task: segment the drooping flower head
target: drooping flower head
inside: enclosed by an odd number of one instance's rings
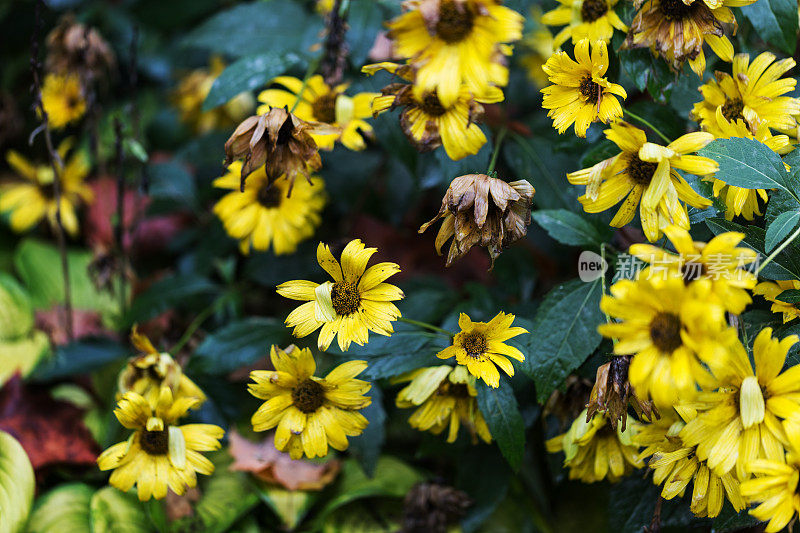
[[[574,129],[577,136],[584,138],[588,127],[597,120],[607,124],[622,116],[622,109],[616,96],[625,99],[627,95],[623,87],[610,82],[604,77],[609,65],[609,59],[605,42],[599,40],[592,43],[591,56],[589,50],[590,40],[585,39],[578,42],[575,47],[575,62],[566,52],[560,51],[553,54],[543,67],[553,85],[540,90],[544,94],[542,106],[549,110],[548,117],[553,118],[553,125],[560,134],[566,131],[574,122]]]
[[[563,466],[569,469],[569,479],[578,479],[586,483],[593,483],[607,479],[613,483],[628,475],[636,468],[641,468],[643,464],[637,453],[637,447],[632,440],[635,425],[629,425],[623,430],[621,425],[614,429],[602,413],[597,413],[588,420],[584,409],[574,421],[567,432],[546,441],[547,451],[551,453],[563,451],[565,455]]]
[[[558,48],[571,37],[574,44],[583,39],[588,39],[592,42],[599,40],[609,44],[613,35],[614,29],[626,32],[628,28],[617,15],[614,9],[619,0],[558,0],[560,5],[542,16],[542,23],[551,26],[565,26],[555,37],[554,45]]]
[[[263,431],[276,428],[274,441],[276,449],[289,452],[292,459],[299,459],[304,455],[310,458],[327,456],[329,446],[340,451],[348,448],[348,437],[360,435],[369,422],[358,411],[370,405],[372,399],[364,395],[370,390],[371,383],[354,378],[367,368],[367,362],[355,360],[340,364],[323,378],[315,376],[316,364],[310,350],[291,347],[284,351],[272,345],[270,356],[274,371],[252,371],[250,377],[255,381],[248,387],[251,394],[265,401],[251,417],[254,431]]]
[[[442,218],[442,225],[437,235],[435,243],[437,254],[441,255],[441,249],[448,240],[452,238],[446,261],[448,267],[456,260],[461,258],[475,245],[487,247],[492,263],[505,247],[526,235],[531,218],[530,211],[532,200],[535,190],[526,180],[520,180],[509,183],[496,178],[481,174],[471,174],[455,178],[451,183],[444,197],[439,211],[435,217],[420,227],[419,234],[423,232],[438,220]]]
[[[439,352],[436,356],[442,359],[448,359],[455,356],[457,364],[466,366],[470,374],[479,379],[483,379],[486,384],[494,388],[499,386],[500,375],[497,369],[498,365],[508,376],[514,376],[514,368],[508,358],[523,362],[525,358],[519,349],[503,342],[529,331],[521,327],[511,327],[515,316],[501,311],[489,322],[473,322],[467,314],[461,312],[458,323],[461,331],[453,338],[452,345]]]
[[[214,206],[213,211],[223,222],[226,232],[232,237],[239,240],[241,253],[248,254],[250,250],[265,251],[272,248],[276,255],[293,253],[301,242],[311,237],[321,222],[321,214],[326,202],[323,179],[312,175],[309,180],[300,180],[293,184],[284,175],[271,183],[262,165],[247,178],[244,191],[240,192],[241,161],[235,161],[228,168],[226,174],[212,182],[215,187],[231,190]]]
[[[384,281],[401,270],[397,264],[388,262],[379,263],[367,268],[370,257],[376,252],[377,248],[366,248],[360,240],[356,239],[349,242],[342,252],[341,263],[334,258],[328,246],[320,242],[317,251],[317,259],[320,265],[334,280],[320,284],[310,281],[299,280],[286,282],[277,287],[277,293],[285,297],[306,302],[288,314],[286,325],[294,328],[293,334],[297,337],[304,337],[321,328],[318,340],[319,350],[327,350],[336,336],[340,350],[347,351],[352,341],[361,346],[369,341],[369,331],[390,337],[393,332],[392,322],[402,315],[393,302],[404,298],[403,292],[397,287]]]
[[[753,134],[757,134],[759,125],[763,124],[769,128],[788,130],[798,126],[794,116],[800,113],[800,99],[784,95],[793,91],[797,83],[794,77],[781,77],[796,65],[794,59],[788,58],[776,61],[776,56],[768,51],[757,56],[751,63],[749,54],[738,54],[733,58],[732,75],[716,71],[714,79],[710,80],[699,88],[704,100],[695,104],[692,113],[692,118],[698,121],[703,129],[719,137],[725,135],[725,128],[720,125],[717,116],[717,110],[721,111],[723,117],[729,121],[743,120]]]
[[[179,364],[167,353],[159,352],[145,335],[139,333],[135,324],[131,332],[130,339],[133,346],[141,353],[129,360],[127,365],[121,372],[118,379],[118,397],[122,397],[126,392],[134,392],[144,397],[150,404],[155,405],[160,397],[162,387],[169,388],[175,399],[186,397],[195,398],[199,401],[198,405],[205,401],[206,397],[200,388],[187,376],[183,372]]]
[[[600,412],[604,413],[607,420],[615,431],[619,425],[626,430],[629,407],[633,408],[640,420],[652,420],[659,417],[658,409],[654,406],[652,401],[640,399],[632,388],[628,376],[631,356],[623,356],[612,356],[610,361],[598,367],[595,382],[591,390],[588,403],[584,404],[587,410],[587,417],[591,417]]]
[[[301,120],[330,124],[342,130],[329,134],[310,134],[321,150],[333,150],[335,141],[339,140],[343,145],[352,150],[363,150],[366,146],[362,135],[372,133],[372,126],[364,120],[372,115],[371,103],[377,93],[360,93],[351,97],[344,94],[349,85],[341,84],[331,88],[319,74],[310,77],[304,87],[303,81],[294,77],[284,76],[273,79],[271,83],[283,86],[286,90],[273,88],[262,91],[258,96],[258,100],[264,104],[257,109],[258,114],[267,113],[270,108],[283,108],[291,109],[297,104],[293,114]]]
[[[728,232],[716,236],[706,243],[693,240],[687,230],[674,225],[668,225],[663,231],[675,249],[676,254],[648,244],[633,244],[629,250],[630,254],[651,265],[641,276],[653,276],[666,275],[671,272],[681,275],[686,283],[698,279],[706,279],[710,281],[712,290],[727,311],[739,315],[752,300],[746,290],[754,288],[758,278],[750,271],[745,269],[757,259],[757,253],[749,247],[736,247],[745,237],[744,233]]]
[[[772,302],[771,309],[772,313],[782,313],[783,324],[800,317],[800,306],[795,302],[790,302],[781,300],[781,293],[790,290],[800,290],[800,280],[779,280],[777,281],[767,281],[759,283],[753,290],[753,294],[762,295],[767,301]]]
[[[461,99],[462,83],[475,98],[489,97],[497,88],[507,85],[508,71],[500,62],[503,55],[511,51],[503,45],[522,38],[523,17],[518,13],[501,5],[503,0],[407,0],[402,4],[407,11],[389,23],[389,36],[393,41],[397,56],[409,59],[409,63],[418,69],[414,90],[416,98],[420,100],[435,90],[443,107],[449,108]]]
[[[470,434],[474,444],[478,437],[487,443],[491,442],[491,435],[485,420],[477,405],[477,392],[475,388],[475,378],[469,374],[466,368],[460,365],[453,367],[445,365],[421,368],[395,378],[393,382],[411,382],[396,396],[396,405],[400,408],[417,408],[409,419],[410,426],[423,431],[429,431],[437,435],[447,429],[447,443],[455,442],[462,425]]]
[[[86,113],[86,101],[80,79],[76,74],[70,73],[66,74],[46,74],[41,91],[42,104],[47,115],[50,127],[54,129],[61,129],[72,123],[76,122]]]
[[[704,208],[711,205],[711,201],[699,195],[677,171],[679,169],[699,176],[715,173],[719,167],[713,160],[692,154],[713,140],[713,135],[702,132],[685,134],[665,147],[647,141],[645,132],[623,121],[618,121],[605,131],[606,137],[617,145],[622,152],[591,167],[568,174],[569,183],[587,186],[586,193],[579,198],[586,212],[595,213],[604,211],[619,203],[623,202],[610,224],[613,227],[623,227],[632,220],[638,206],[643,230],[648,240],[653,242],[661,236],[662,229],[671,223],[688,230],[690,223],[684,203],[697,208]]]
[[[783,460],[787,437],[780,421],[796,417],[800,409],[800,366],[794,366],[782,372],[788,350],[799,340],[795,334],[780,340],[772,338],[772,328],[764,328],[757,336],[753,345],[754,368],[744,347],[738,342],[732,347],[728,362],[713,361],[709,363],[719,383],[718,390],[699,393],[695,407],[698,413],[696,418],[688,423],[679,435],[688,446],[697,446],[697,456],[720,476],[733,469],[739,480],[747,479],[747,466],[757,459]]]
[[[46,37],[47,55],[45,66],[47,71],[63,74],[71,72],[79,73],[84,80],[88,81],[101,75],[110,70],[116,62],[114,52],[98,31],[81,23],[76,21],[72,14],[67,14],[61,17],[57,26]]]
[[[55,198],[53,165],[47,164],[34,165],[13,149],[6,153],[7,164],[25,181],[0,184],[0,212],[10,213],[10,226],[16,232],[21,233],[29,230],[46,218],[52,228],[57,227],[56,213],[57,205]],[[61,161],[67,161],[63,167],[57,165],[61,200],[60,205],[61,222],[66,232],[73,236],[78,235],[79,225],[76,210],[81,203],[90,203],[93,199],[92,189],[83,182],[90,170],[89,159],[83,151],[77,151],[67,160],[67,155],[72,145],[72,141],[68,139],[59,144],[58,151]]]
[[[604,336],[617,339],[613,353],[620,355],[632,355],[629,371],[629,379],[639,397],[643,399],[651,398],[659,409],[669,409],[680,400],[689,401],[695,394],[698,383],[703,386],[714,382],[702,363],[713,361],[725,362],[731,335],[735,338],[736,330],[726,329],[725,310],[718,298],[712,297],[712,285],[709,279],[698,279],[687,284],[679,272],[665,272],[663,276],[641,276],[636,280],[620,280],[610,287],[611,295],[603,295],[600,306],[603,311],[618,321],[600,325],[597,330]]]
[[[130,438],[107,449],[97,459],[100,470],[113,470],[108,483],[126,493],[136,484],[139,499],[144,502],[151,498],[162,499],[166,497],[168,488],[178,495],[182,495],[187,487],[195,487],[197,483],[196,473],[210,475],[214,470],[214,465],[200,453],[219,449],[224,430],[218,426],[207,424],[176,425],[179,419],[199,404],[199,399],[190,397],[175,398],[168,387],[162,387],[156,405],[151,405],[144,397],[134,392],[128,392],[123,396],[114,412],[120,423],[125,427],[135,431]]]

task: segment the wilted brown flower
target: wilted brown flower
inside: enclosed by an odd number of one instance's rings
[[[270,183],[285,174],[292,183],[298,174],[302,174],[310,181],[310,173],[321,168],[321,158],[318,151],[318,146],[309,133],[327,134],[341,132],[340,129],[323,123],[303,121],[283,108],[271,108],[267,113],[248,117],[239,125],[225,144],[226,158],[226,166],[238,159],[243,159],[242,172],[242,191],[247,176],[264,164]]]
[[[445,533],[465,515],[466,511],[473,503],[467,494],[450,486],[433,482],[423,482],[413,486],[405,497],[401,529],[399,533],[410,533],[423,531],[433,533]]]
[[[630,362],[630,356],[613,356],[611,361],[599,367],[596,374],[596,380],[587,405],[587,422],[599,411],[604,412],[612,428],[616,431],[618,422],[622,423],[622,431],[626,428],[628,405],[632,406],[639,417],[644,417],[651,421],[660,416],[652,401],[640,401],[633,391],[628,379],[628,369]]]
[[[115,56],[112,50],[96,29],[87,27],[77,21],[70,13],[62,17],[58,25],[51,31],[46,40],[47,48],[46,69],[50,72],[64,73],[71,72],[78,72],[84,80],[92,79],[115,64]]]
[[[441,218],[443,222],[436,239],[436,251],[441,256],[441,248],[450,237],[454,237],[448,252],[446,266],[450,266],[454,260],[461,258],[476,244],[486,247],[493,263],[504,247],[526,235],[531,216],[530,209],[535,190],[527,180],[520,180],[509,183],[499,179],[482,174],[470,174],[456,178],[452,181],[443,200],[439,213],[431,220],[420,227],[419,232],[424,232],[428,227]]]

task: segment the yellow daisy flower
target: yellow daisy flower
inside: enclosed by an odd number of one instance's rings
[[[749,463],[747,470],[756,476],[741,483],[741,491],[747,502],[751,504],[760,504],[748,512],[760,521],[769,521],[764,531],[768,533],[776,533],[782,530],[797,518],[797,514],[800,510],[800,499],[798,495],[798,482],[800,475],[800,440],[793,438],[784,458],[778,460],[768,459],[758,459]]]
[[[524,19],[519,13],[501,5],[502,0],[408,0],[402,5],[410,10],[388,23],[390,37],[394,42],[394,53],[403,58],[410,58],[409,62],[418,68],[415,91],[418,100],[435,90],[444,108],[452,107],[461,97],[462,82],[476,98],[488,97],[496,92],[496,88],[506,86],[508,79],[508,69],[498,61],[498,55],[510,55],[510,49],[502,43],[510,43],[521,38]]]
[[[242,92],[226,103],[208,111],[203,111],[202,106],[214,82],[226,67],[224,62],[219,56],[213,56],[210,61],[209,68],[196,69],[183,76],[172,95],[172,101],[178,109],[182,120],[197,133],[205,133],[212,130],[233,127],[249,114],[254,106],[254,100],[252,94],[248,92]]]
[[[80,119],[86,113],[86,104],[79,77],[74,74],[46,74],[41,91],[42,104],[47,115],[50,127],[54,129],[60,129]]]
[[[455,367],[446,366],[426,367],[406,373],[392,381],[398,383],[410,381],[408,385],[399,392],[396,398],[396,405],[400,408],[417,408],[408,421],[411,426],[421,431],[430,431],[437,436],[448,428],[447,443],[455,442],[462,424],[470,433],[473,443],[477,443],[477,436],[487,443],[491,442],[491,435],[484,418],[477,405],[475,383],[475,378],[469,374],[464,366],[459,365]]]
[[[628,28],[617,15],[614,8],[619,0],[558,0],[560,5],[556,8],[544,14],[541,23],[552,26],[566,26],[556,35],[554,44],[557,49],[571,37],[574,44],[585,38],[593,42],[599,40],[610,43],[614,29],[626,32]]]
[[[151,497],[162,499],[166,497],[168,488],[178,495],[182,495],[187,487],[195,487],[197,483],[196,473],[210,475],[214,470],[214,465],[199,452],[218,450],[225,431],[218,426],[207,424],[176,425],[177,421],[200,402],[197,398],[185,397],[174,399],[170,388],[162,387],[156,405],[150,405],[144,397],[134,392],[128,392],[123,396],[114,412],[120,423],[126,428],[136,430],[130,438],[107,449],[97,459],[100,470],[114,470],[108,483],[124,492],[128,491],[136,484],[140,501],[148,501]]]
[[[632,355],[629,371],[629,380],[639,398],[645,399],[650,397],[659,408],[669,409],[680,400],[690,401],[696,391],[696,384],[707,385],[714,382],[701,364],[713,361],[725,362],[727,354],[727,344],[736,333],[732,328],[726,330],[725,310],[718,298],[712,297],[712,282],[707,279],[699,279],[686,284],[680,272],[668,271],[663,275],[641,276],[636,280],[620,280],[610,287],[611,295],[602,295],[600,307],[605,313],[619,321],[599,325],[598,330],[603,336],[618,339],[614,346],[614,353],[618,355]],[[723,330],[727,331],[726,337],[721,335]]]
[[[699,175],[714,174],[718,169],[717,163],[706,157],[691,155],[714,139],[713,135],[703,132],[690,133],[680,137],[665,147],[647,141],[646,134],[641,130],[623,121],[618,121],[605,131],[606,137],[617,145],[622,152],[589,168],[571,173],[567,176],[570,183],[587,186],[586,193],[579,198],[586,212],[595,213],[604,211],[625,200],[610,223],[611,227],[622,227],[633,219],[638,204],[643,231],[651,243],[659,238],[664,227],[672,223],[687,230],[691,226],[684,203],[697,208],[707,208],[712,202],[696,193],[677,170]]]
[[[458,365],[465,365],[471,375],[483,380],[488,385],[494,388],[498,388],[500,375],[497,369],[498,365],[508,376],[514,376],[514,368],[508,357],[522,362],[525,358],[521,351],[515,347],[505,344],[504,341],[528,332],[525,328],[511,326],[515,318],[514,314],[506,314],[501,311],[492,319],[488,322],[473,322],[465,312],[460,314],[458,324],[461,331],[455,335],[451,345],[437,354],[440,359],[448,359],[455,356]]]
[[[707,243],[692,240],[688,231],[675,225],[668,225],[663,231],[676,250],[677,254],[670,253],[660,248],[646,244],[635,244],[630,247],[629,253],[650,264],[648,272],[640,275],[656,276],[671,271],[679,273],[686,282],[698,279],[706,279],[710,281],[712,291],[719,299],[728,311],[739,315],[752,300],[746,290],[755,287],[757,279],[753,273],[743,269],[756,260],[758,254],[750,248],[737,246],[745,237],[744,233],[728,232],[716,236]]]
[[[714,134],[716,138],[730,138],[734,137],[754,139],[764,144],[777,153],[785,154],[794,149],[787,135],[773,135],[765,122],[760,121],[753,131],[741,117],[730,120],[724,117],[723,106],[716,107]],[[765,189],[748,189],[729,185],[722,180],[714,178],[707,178],[713,180],[713,193],[715,197],[723,197],[726,206],[725,219],[732,220],[734,216],[742,216],[747,220],[753,220],[756,215],[762,215],[759,206],[759,197],[764,202],[768,202],[768,195]]]
[[[361,346],[368,342],[369,331],[390,337],[393,332],[392,322],[401,316],[400,310],[391,302],[404,298],[403,292],[397,287],[384,281],[401,270],[398,264],[387,262],[379,263],[367,268],[367,262],[378,249],[365,247],[358,238],[347,243],[341,255],[341,264],[333,256],[328,246],[320,242],[317,249],[317,259],[320,265],[334,279],[321,284],[300,280],[286,282],[277,287],[277,293],[287,298],[306,302],[291,312],[286,319],[287,326],[294,327],[293,334],[297,337],[304,337],[321,328],[318,340],[319,350],[327,350],[336,335],[341,351],[347,351],[352,341]]]
[[[735,468],[735,473],[741,481],[747,478],[747,466],[755,459],[783,460],[787,436],[779,420],[796,416],[800,410],[800,365],[782,372],[788,350],[799,340],[795,334],[780,340],[771,338],[772,328],[764,328],[757,336],[753,345],[754,370],[745,348],[738,341],[732,348],[727,362],[713,361],[709,363],[719,383],[719,390],[699,393],[694,407],[698,410],[697,417],[688,423],[679,435],[688,446],[697,446],[697,457],[707,461],[709,468],[721,475]]]
[[[623,87],[608,81],[604,76],[609,65],[606,43],[602,41],[595,41],[592,45],[591,56],[589,52],[589,39],[583,39],[576,44],[574,52],[577,62],[572,60],[566,52],[560,51],[553,54],[547,61],[543,68],[553,85],[540,90],[544,94],[542,106],[549,110],[548,117],[554,118],[553,127],[561,134],[573,124],[576,135],[585,139],[587,128],[597,120],[607,124],[622,116],[623,112],[621,105],[615,96],[625,99],[627,95]]]
[[[634,468],[641,468],[643,464],[637,453],[637,447],[632,439],[636,425],[630,424],[623,430],[620,424],[615,431],[603,413],[597,413],[588,421],[585,408],[573,422],[568,432],[545,441],[547,450],[551,453],[563,451],[565,455],[563,466],[569,468],[569,479],[578,479],[586,483],[593,483],[607,479],[611,482],[615,482],[632,472]]]
[[[145,335],[139,333],[135,325],[130,336],[131,342],[140,354],[130,359],[127,365],[121,372],[118,379],[118,400],[127,392],[134,392],[142,396],[153,405],[157,403],[162,387],[168,387],[175,398],[190,397],[195,398],[199,401],[198,405],[206,400],[206,396],[194,382],[184,374],[180,365],[167,353],[159,352]]]
[[[366,146],[362,134],[371,134],[374,128],[363,119],[371,116],[371,103],[378,93],[360,93],[350,97],[344,94],[349,84],[341,84],[331,88],[319,74],[309,78],[305,87],[302,80],[288,76],[277,77],[270,82],[284,87],[288,90],[276,89],[267,89],[258,94],[258,100],[264,104],[257,109],[257,114],[267,113],[271,107],[286,107],[294,110],[293,114],[305,121],[321,122],[341,128],[341,132],[330,134],[310,134],[321,150],[332,150],[336,140],[340,140],[344,146],[352,150],[363,150]],[[301,101],[294,107],[299,97]]]
[[[772,303],[771,310],[774,313],[782,313],[783,324],[800,317],[800,308],[795,304],[784,302],[779,299],[781,292],[788,290],[800,290],[800,281],[796,280],[779,280],[774,282],[768,281],[759,283],[753,290],[753,294],[760,295]]]
[[[692,118],[700,123],[703,129],[717,136],[724,136],[724,131],[720,126],[716,117],[718,108],[728,121],[744,120],[752,132],[756,132],[759,125],[763,123],[769,128],[788,130],[796,127],[797,123],[793,115],[800,114],[800,99],[783,95],[792,92],[796,85],[796,79],[792,77],[781,77],[796,65],[794,59],[790,58],[775,61],[776,57],[771,53],[765,52],[757,56],[751,64],[749,54],[738,54],[733,58],[732,75],[720,72],[715,73],[716,77],[699,88],[704,100],[695,104],[692,111]]]
[[[10,166],[25,182],[0,184],[0,212],[10,213],[10,223],[13,230],[19,233],[28,231],[38,224],[45,217],[53,228],[57,226],[56,217],[57,206],[54,195],[54,172],[51,164],[35,165],[13,150],[9,150],[5,157]],[[89,160],[85,153],[77,152],[67,161],[66,157],[72,145],[71,141],[65,139],[58,148],[58,153],[65,166],[59,169],[59,177],[61,197],[60,207],[62,224],[66,232],[74,237],[78,234],[79,226],[76,209],[81,202],[90,203],[93,199],[92,189],[83,182],[90,170]]]
[[[214,186],[232,191],[219,200],[212,210],[221,219],[228,234],[240,242],[240,249],[243,254],[248,254],[250,250],[265,251],[271,247],[277,256],[295,252],[299,243],[311,237],[321,222],[321,214],[326,202],[323,179],[313,175],[309,180],[287,180],[285,175],[270,183],[263,165],[251,173],[245,183],[245,190],[240,192],[242,161],[234,161],[227,169],[226,174],[214,181]]]
[[[348,448],[348,437],[360,435],[369,422],[358,411],[370,405],[372,399],[364,395],[371,387],[371,383],[353,378],[367,368],[367,362],[356,360],[340,364],[323,378],[315,377],[316,364],[310,350],[291,347],[285,351],[273,346],[269,355],[275,371],[252,371],[250,377],[256,382],[247,386],[252,395],[265,401],[253,415],[251,420],[255,431],[263,431],[276,428],[274,439],[276,449],[289,452],[291,458],[298,459],[305,455],[310,458],[327,456],[328,446],[341,451]]]
[[[697,517],[715,517],[720,514],[726,497],[737,513],[746,507],[741,494],[739,482],[730,471],[721,476],[711,471],[705,461],[699,460],[696,454],[696,447],[685,445],[680,437],[680,432],[686,424],[683,418],[673,411],[671,415],[666,415],[651,423],[638,425],[634,435],[634,442],[644,448],[639,454],[640,459],[647,460],[647,466],[653,470],[653,482],[662,487],[661,496],[667,500],[682,496],[691,481],[693,485],[690,509]],[[694,412],[689,409],[680,409],[688,421],[694,416]]]

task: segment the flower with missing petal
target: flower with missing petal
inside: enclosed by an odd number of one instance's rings
[[[526,235],[531,218],[530,211],[532,200],[535,190],[525,179],[509,183],[483,174],[470,174],[453,179],[442,202],[439,213],[431,220],[421,226],[418,233],[422,233],[437,220],[442,219],[442,224],[436,238],[436,251],[440,256],[442,246],[452,237],[446,263],[448,267],[456,260],[461,258],[476,244],[487,248],[493,265],[495,259],[505,247]]]

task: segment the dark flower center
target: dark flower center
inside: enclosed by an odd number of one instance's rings
[[[360,295],[355,284],[348,282],[337,282],[332,286],[331,296],[332,304],[337,314],[341,316],[347,316],[354,313],[358,310],[360,303]]]
[[[469,390],[466,384],[460,383],[453,383],[448,380],[444,380],[439,386],[436,392],[436,395],[443,396],[448,396],[458,398],[470,398]]]
[[[294,129],[293,120],[292,122],[291,116],[287,116],[285,121],[279,129],[276,141],[276,145],[284,145],[288,143],[292,137]]]
[[[278,207],[281,203],[282,194],[280,189],[272,185],[266,185],[258,191],[257,198],[258,202],[265,208],[273,208]]]
[[[662,13],[668,20],[675,21],[683,20],[689,17],[695,8],[694,3],[698,3],[696,1],[691,5],[687,5],[681,0],[661,0],[660,7]]]
[[[728,120],[732,122],[740,119],[744,119],[743,113],[744,105],[743,101],[739,98],[732,99],[734,100],[727,99],[721,110],[724,117]]]
[[[679,317],[673,313],[663,312],[659,312],[652,320],[650,324],[650,333],[651,339],[656,348],[665,353],[671,353],[683,344],[680,335],[681,329],[681,323]]]
[[[338,94],[331,92],[316,99],[312,105],[312,111],[315,119],[320,122],[331,124],[335,123],[336,118],[335,106]]]
[[[582,80],[579,87],[580,94],[584,97],[587,103],[596,104],[598,100],[600,92],[600,87],[597,83],[593,81],[591,75],[585,75]]]
[[[469,356],[474,357],[478,357],[484,354],[487,349],[487,342],[485,337],[482,333],[472,332],[464,335],[461,342],[462,346]]]
[[[449,44],[461,41],[470,34],[474,24],[474,14],[467,4],[458,5],[452,0],[446,0],[441,3],[439,11],[439,19],[436,25],[436,33],[439,38]]]
[[[66,105],[69,109],[73,109],[77,107],[80,103],[80,98],[74,95],[69,95],[66,99]]]
[[[314,412],[321,407],[324,401],[324,387],[312,379],[307,379],[295,387],[292,391],[292,398],[294,405],[302,412],[307,414]]]
[[[600,18],[608,12],[608,5],[606,0],[584,0],[584,1],[581,7],[581,17],[584,22],[592,22]]]
[[[683,279],[686,284],[701,278],[706,277],[706,266],[703,262],[688,261],[682,265],[681,270],[683,275]]]
[[[435,91],[424,94],[419,106],[425,114],[435,117],[443,115],[446,111],[440,102],[437,94]]]
[[[648,185],[651,181],[657,167],[657,163],[642,161],[637,154],[632,154],[629,159],[627,171],[630,178],[634,180],[637,184]]]
[[[150,455],[166,455],[169,450],[169,438],[168,429],[157,431],[143,431],[141,436],[140,443],[143,450]]]

